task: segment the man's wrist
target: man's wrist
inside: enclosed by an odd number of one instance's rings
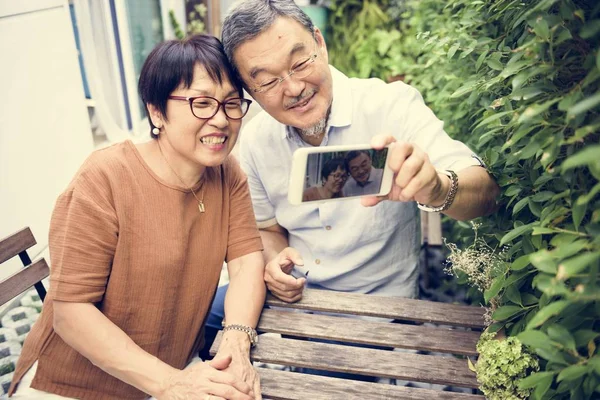
[[[438,191],[445,195],[444,199],[439,206],[431,205],[436,203],[440,200],[436,197],[441,197],[441,194],[436,195],[434,200],[433,198],[430,204],[424,204],[417,202],[418,207],[422,210],[428,212],[442,212],[449,209],[453,203],[458,190],[458,176],[454,171],[449,170],[445,171],[438,171],[438,176],[443,175],[447,176],[450,182],[449,189],[443,189],[445,181],[446,186],[448,182],[441,179],[439,181],[439,186],[443,187]]]
[[[437,193],[435,197],[428,205],[430,205],[433,207],[438,207],[442,206],[446,199],[450,191],[451,185],[451,178],[445,174],[438,171],[436,173],[439,179],[439,183]]]

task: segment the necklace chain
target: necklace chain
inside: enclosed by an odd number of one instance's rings
[[[157,139],[157,142],[161,155],[170,169],[180,181],[184,187],[186,187],[192,194],[196,200],[198,204],[198,208],[200,213],[204,213],[205,211],[205,207],[203,202],[204,192],[204,186],[202,189],[202,199],[199,199],[195,193],[195,192],[192,187],[188,187],[183,180],[171,165],[164,154],[161,146]]]

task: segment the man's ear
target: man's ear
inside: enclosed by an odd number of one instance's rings
[[[317,45],[324,60],[328,63],[328,55],[326,43],[323,35],[321,31],[318,27],[314,26],[314,36],[317,43]]]
[[[151,104],[147,103],[146,106],[148,110],[151,121],[153,126],[161,128],[164,124],[163,118],[157,107]]]

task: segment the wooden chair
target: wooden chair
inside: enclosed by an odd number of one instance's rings
[[[0,282],[0,306],[21,294],[34,285],[42,302],[46,296],[46,291],[41,281],[49,276],[49,269],[48,265],[44,259],[40,259],[33,263],[26,251],[37,243],[29,227],[27,227],[5,238],[0,241],[0,264],[18,255],[23,264],[24,268],[5,279]]]
[[[297,368],[306,368],[359,375],[474,389],[479,388],[475,373],[469,370],[466,357],[477,357],[476,344],[485,325],[483,308],[411,299],[306,289],[301,301],[291,304],[285,303],[269,295],[258,325],[258,332],[276,333],[282,336],[259,336],[258,344],[250,352],[251,361],[275,364]],[[439,390],[358,381],[262,368],[257,368],[261,378],[263,398],[282,400],[376,400],[380,399],[443,400],[484,400],[483,396],[471,393],[458,393]],[[343,317],[343,315],[367,316],[414,322],[413,324],[393,323]],[[372,345],[378,348],[365,348],[306,340],[308,338],[329,340],[349,344]],[[223,337],[220,331],[210,351],[215,354]],[[390,351],[389,348],[413,350],[412,352]],[[297,310],[311,311],[316,313],[304,313]]]

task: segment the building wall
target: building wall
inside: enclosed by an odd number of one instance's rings
[[[67,0],[29,0],[25,2],[10,0],[0,0],[0,52],[2,59],[0,68],[0,239],[26,226],[30,226],[39,244],[29,254],[34,255],[47,247],[49,222],[56,198],[65,188],[78,168],[93,148],[92,137]],[[0,269],[0,278],[6,277],[20,266],[18,259]]]

